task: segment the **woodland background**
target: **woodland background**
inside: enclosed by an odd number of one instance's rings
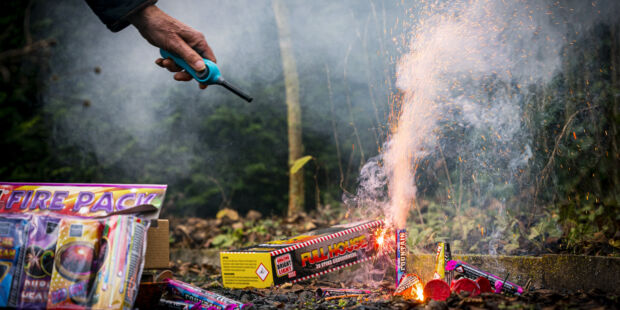
[[[99,98],[106,97],[112,102],[120,102],[139,85],[88,84],[115,75],[106,61],[73,59],[70,55],[76,49],[71,38],[93,36],[92,27],[104,32],[103,25],[82,26],[86,21],[99,22],[81,1],[68,1],[57,7],[45,6],[42,1],[2,1],[0,21],[0,181],[19,181],[134,183],[169,184],[163,216],[209,218],[226,207],[245,215],[250,209],[278,219],[286,216],[289,198],[289,172],[285,83],[275,19],[267,4],[263,18],[271,21],[272,30],[263,39],[264,62],[235,69],[235,61],[224,62],[221,69],[257,99],[250,105],[227,93],[210,86],[211,98],[197,92],[195,85],[179,87],[171,79],[147,106],[160,117],[156,123],[134,125],[157,135],[150,142],[114,122],[95,118],[99,111],[113,108]],[[517,138],[530,141],[532,155],[510,184],[499,184],[500,177],[465,163],[483,155],[496,167],[508,164],[500,157],[478,151],[494,131],[469,128],[442,131],[442,152],[434,152],[419,165],[417,205],[409,227],[413,243],[423,245],[439,239],[452,240],[457,251],[488,253],[494,251],[515,254],[558,252],[617,255],[620,247],[620,160],[618,130],[620,123],[620,24],[599,24],[576,36],[569,33],[562,49],[562,69],[548,85],[502,85],[521,97],[522,135]],[[345,13],[358,23],[349,26],[351,34],[338,43],[338,36],[329,39],[341,49],[324,51],[304,45],[314,37],[300,34],[299,12],[292,8],[289,19],[299,81],[303,154],[314,158],[303,167],[305,211],[325,216],[326,211],[344,213],[352,207],[343,204],[343,195],[355,195],[359,170],[368,159],[377,155],[387,137],[397,101],[394,66],[408,37],[402,22],[408,11],[389,1],[370,1],[351,6]],[[220,229],[221,238],[208,246],[245,244],[244,230]],[[89,141],[66,133],[70,131],[104,133],[108,141]],[[271,222],[248,223],[236,228],[266,226],[257,232],[265,234],[277,225]],[[56,11],[74,8],[64,19]],[[259,77],[266,68],[271,68],[269,78]]]

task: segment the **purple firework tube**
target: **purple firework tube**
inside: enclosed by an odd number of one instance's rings
[[[494,287],[496,293],[504,292],[505,293],[509,293],[517,295],[521,295],[525,290],[520,286],[511,282],[506,281],[503,279],[495,275],[481,270],[464,262],[456,260],[450,260],[446,266],[446,271],[454,271],[461,274],[470,279],[475,280],[480,277],[487,278],[490,282],[492,287]]]
[[[59,218],[47,216],[34,216],[31,222],[31,226],[28,236],[28,245],[25,251],[24,266],[22,270],[22,277],[19,289],[18,308],[43,309],[46,305],[51,277],[53,270],[54,256],[58,234],[57,230],[60,220]]]

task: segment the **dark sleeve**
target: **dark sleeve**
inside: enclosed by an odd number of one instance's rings
[[[149,5],[155,4],[158,0],[86,0],[87,3],[94,12],[107,27],[113,32],[117,32],[125,28],[130,24],[127,18],[132,14],[139,11]]]

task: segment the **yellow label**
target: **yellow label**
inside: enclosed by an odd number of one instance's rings
[[[241,252],[237,253],[225,252],[221,252],[220,257],[223,285],[228,288],[244,288],[249,287],[262,288],[266,288],[273,285],[273,272],[271,262],[271,255],[268,253],[245,253]]]

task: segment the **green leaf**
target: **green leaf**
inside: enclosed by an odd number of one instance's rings
[[[290,173],[293,174],[297,173],[305,164],[313,158],[311,155],[308,155],[297,159],[293,164],[290,169]]]

